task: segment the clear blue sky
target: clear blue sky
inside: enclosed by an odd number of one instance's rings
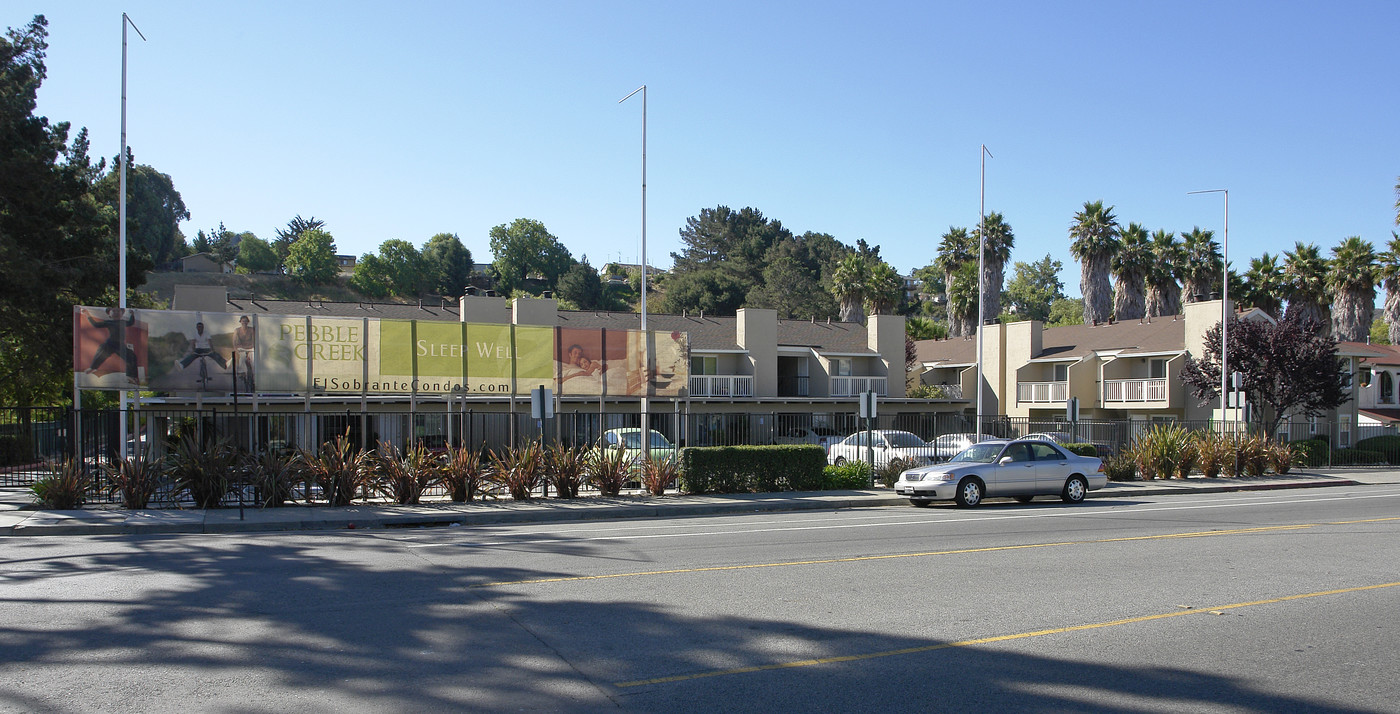
[[[121,12],[127,11],[150,41],[129,33],[128,139],[137,160],[171,175],[193,217],[181,227],[187,237],[218,224],[269,238],[295,214],[323,219],[343,254],[373,252],[390,237],[422,244],[436,232],[457,232],[479,262],[488,261],[488,229],[520,217],[539,219],[579,258],[637,262],[640,243],[641,103],[616,101],[643,83],[648,88],[648,262],[668,267],[685,219],[713,205],[754,206],[795,232],[821,231],[850,244],[863,237],[902,273],[930,263],[943,231],[978,222],[979,145],[987,144],[986,206],[1005,215],[1017,236],[1012,260],[1060,259],[1067,293],[1078,296],[1079,268],[1068,253],[1067,226],[1087,199],[1114,204],[1119,219],[1175,231],[1222,228],[1222,197],[1185,195],[1195,189],[1229,188],[1232,264],[1310,240],[1326,249],[1355,234],[1382,247],[1391,237],[1400,160],[1400,98],[1395,51],[1400,2],[981,2],[977,3],[677,2],[192,2],[66,0],[5,6],[4,25],[18,28],[40,11],[50,19],[49,76],[40,93],[39,113],[89,128],[96,155],[119,153]]]

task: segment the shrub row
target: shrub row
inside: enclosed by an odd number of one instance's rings
[[[691,493],[709,493],[713,494],[821,489],[824,483],[825,451],[817,445],[690,447],[681,449],[682,490]]]

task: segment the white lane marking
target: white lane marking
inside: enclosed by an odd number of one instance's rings
[[[407,543],[406,548],[464,547],[474,548],[602,541],[637,540],[689,537],[707,537],[753,533],[790,532],[954,523],[999,521],[1038,518],[1081,518],[1116,517],[1132,514],[1289,504],[1295,504],[1400,497],[1400,493],[1387,493],[1347,496],[1239,501],[1223,503],[1207,502],[1190,505],[1156,505],[1129,507],[1111,507],[1107,510],[1087,511],[1069,511],[1065,510],[991,515],[972,515],[944,518],[923,518],[864,523],[844,523],[802,526],[782,526],[767,528],[743,528],[665,533],[604,535],[587,537],[566,537],[560,536],[522,540],[517,539],[481,542]],[[561,533],[625,530],[631,529],[580,529]],[[742,525],[769,525],[780,521],[765,521],[758,523],[747,523]],[[803,522],[834,520],[830,519],[804,519]]]

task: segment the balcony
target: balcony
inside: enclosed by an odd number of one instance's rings
[[[1069,393],[1067,380],[1057,382],[1017,382],[1017,399],[1019,403],[1046,403],[1067,402]]]
[[[753,397],[753,377],[741,375],[692,375],[689,381],[690,397],[715,397],[719,398],[742,397]]]
[[[809,376],[779,376],[777,382],[777,396],[782,397],[805,397],[810,396],[810,392],[809,388],[810,380]]]
[[[1108,403],[1125,403],[1158,402],[1167,401],[1167,380],[1163,378],[1151,379],[1106,380],[1103,384],[1103,402]]]
[[[830,397],[853,397],[867,391],[873,391],[882,396],[887,396],[887,377],[865,377],[835,376],[830,379]]]

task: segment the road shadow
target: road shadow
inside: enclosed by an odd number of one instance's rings
[[[990,645],[936,649],[947,642],[825,625],[799,593],[770,593],[795,602],[784,617],[737,616],[697,600],[723,594],[657,580],[648,598],[610,599],[606,580],[519,584],[575,574],[482,563],[470,549],[432,558],[380,533],[289,536],[93,538],[91,550],[75,556],[56,539],[9,542],[0,567],[0,710],[138,711],[180,709],[229,712],[363,709],[405,711],[534,709],[584,712],[618,707],[647,711],[884,711],[905,706],[951,710],[1116,711],[1124,701],[1136,708],[1169,710],[1224,707],[1243,712],[1341,712],[1349,710],[1267,691],[1252,682],[1205,671],[1140,667],[1013,653]],[[821,657],[859,657],[904,650],[899,654],[822,665],[692,678],[699,674]],[[561,538],[555,548],[582,557],[628,559],[607,541],[570,542]],[[618,683],[678,676],[681,681],[620,688]]]

